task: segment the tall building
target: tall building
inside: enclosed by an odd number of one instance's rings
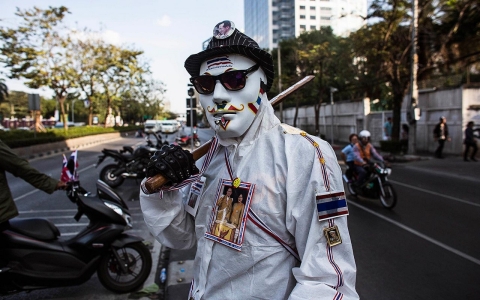
[[[323,27],[331,27],[336,35],[343,36],[347,36],[352,32],[357,30],[366,23],[364,18],[367,14],[367,0],[244,0],[244,10],[245,32],[246,34],[256,40],[260,47],[271,49],[276,48],[280,40],[296,37],[306,31],[317,30]]]

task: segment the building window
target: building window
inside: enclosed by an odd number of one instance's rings
[[[322,20],[330,20],[330,17],[326,17],[322,16],[321,19]]]
[[[316,26],[312,25],[310,26],[310,30],[316,30]]]
[[[300,25],[300,29],[306,30],[304,29],[306,29],[306,25]]]
[[[277,39],[273,39],[273,43],[277,43]]]
[[[323,11],[330,11],[333,9],[330,7],[321,7],[320,9]]]
[[[300,19],[305,19],[307,17],[304,15],[300,15]]]
[[[317,8],[314,6],[310,6],[310,10],[315,10]]]
[[[301,11],[302,10],[305,10],[306,7],[304,6],[300,6]]]
[[[310,18],[311,20],[315,20],[316,18],[316,16],[315,15],[311,15]]]

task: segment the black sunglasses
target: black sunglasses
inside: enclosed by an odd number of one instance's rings
[[[228,91],[236,91],[240,90],[244,88],[246,83],[247,75],[248,74],[257,70],[261,65],[257,64],[246,70],[236,70],[228,72],[215,76],[203,75],[192,77],[190,78],[190,82],[192,83],[199,94],[210,94],[214,92],[217,79]]]

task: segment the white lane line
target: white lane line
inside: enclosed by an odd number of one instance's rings
[[[35,193],[39,191],[40,190],[37,189],[33,190],[16,198],[13,200],[15,201],[19,200],[30,195]]]
[[[361,205],[352,201],[348,201],[348,205],[353,205],[378,217],[411,233],[444,249],[451,252],[472,262],[480,266],[480,260],[473,257],[458,250],[447,245],[432,238],[413,229],[407,226],[386,217],[380,214]]]
[[[92,165],[86,167],[78,171],[78,173],[81,173],[89,169],[94,167],[93,163]]]
[[[56,227],[69,227],[82,226],[86,226],[90,223],[62,223],[60,224],[55,224]],[[49,218],[47,217],[46,217],[47,219]]]
[[[40,213],[58,213],[71,212],[75,212],[78,210],[76,209],[60,209],[56,210],[38,210],[20,211],[19,213],[20,215],[24,214],[33,213],[35,214]],[[49,216],[43,216],[46,218]]]
[[[388,180],[391,182],[402,186],[420,191],[427,193],[445,198],[459,202],[470,205],[480,207],[480,204],[468,201],[454,197],[439,193],[428,190],[410,185],[402,183],[397,181],[392,180]]]
[[[126,234],[131,233],[143,233],[146,231],[144,230],[139,230],[131,229],[125,232]],[[80,232],[70,232],[66,233],[61,233],[61,236],[74,236],[78,234]]]

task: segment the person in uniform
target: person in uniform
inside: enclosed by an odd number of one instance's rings
[[[242,220],[242,218],[244,211],[245,204],[243,202],[243,196],[240,192],[237,199],[237,202],[233,204],[232,212],[230,218],[230,223],[236,227],[238,228]]]
[[[145,187],[146,178],[141,184],[140,202],[145,221],[150,231],[162,245],[175,249],[188,249],[196,246],[192,285],[188,299],[359,299],[355,289],[356,267],[347,222],[348,211],[342,180],[342,173],[333,149],[326,141],[280,122],[266,96],[274,80],[274,67],[271,55],[260,48],[254,40],[235,29],[225,38],[212,37],[206,50],[190,56],[184,66],[192,77],[191,81],[198,93],[208,121],[215,132],[210,151],[194,164],[192,154],[175,146],[165,146],[153,156],[147,168],[147,178],[160,173],[170,182],[160,190],[150,194]],[[248,218],[238,236],[238,242],[226,243],[221,239],[210,238],[209,231],[217,197],[223,183],[233,183],[234,188],[250,187],[244,203]],[[184,201],[200,176],[205,179],[197,212],[192,215],[185,210]],[[327,236],[333,229],[340,238],[332,244]]]
[[[225,195],[222,196],[218,199],[217,204],[217,210],[216,221],[223,222],[223,221],[227,221],[230,219],[230,215],[232,210],[233,198],[231,197],[232,193],[232,188],[228,187]]]

